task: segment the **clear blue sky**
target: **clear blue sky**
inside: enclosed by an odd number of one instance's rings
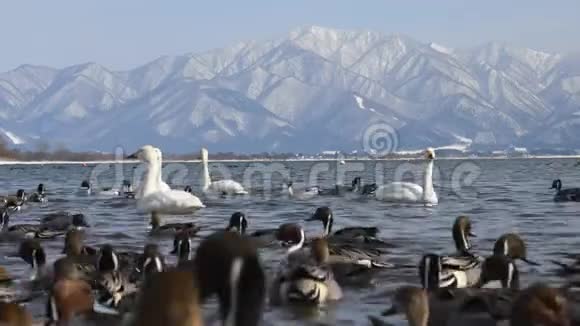
[[[284,35],[294,27],[305,25],[318,25],[347,29],[368,29],[389,33],[405,34],[424,42],[434,41],[451,47],[468,47],[494,40],[550,51],[580,51],[580,0],[489,0],[485,1],[463,0],[232,0],[168,0],[164,1],[134,0],[0,0],[0,71],[8,70],[25,63],[50,65],[60,67],[83,62],[94,61],[115,69],[125,69],[137,66],[164,54],[178,54],[205,50],[224,46],[236,41],[255,39],[266,39]]]

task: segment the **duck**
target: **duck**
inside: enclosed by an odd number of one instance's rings
[[[173,250],[169,253],[176,256],[178,260],[178,265],[190,260],[190,256],[193,250],[191,238],[191,233],[187,230],[183,230],[175,234],[173,244]]]
[[[202,148],[200,153],[201,157],[203,173],[202,184],[203,187],[202,190],[204,193],[224,195],[244,195],[248,194],[248,193],[241,184],[233,180],[229,179],[216,181],[212,181],[210,175],[208,165],[208,151],[206,148]]]
[[[430,289],[435,288],[445,288],[450,287],[457,288],[472,287],[478,284],[480,280],[482,264],[485,258],[476,255],[471,252],[472,246],[469,237],[474,237],[475,235],[472,231],[472,226],[469,217],[465,216],[460,216],[455,219],[452,229],[452,236],[457,251],[453,254],[444,256],[431,253],[426,254],[422,256],[419,266],[419,275],[424,286]]]
[[[436,254],[426,254],[422,256],[419,265],[419,276],[423,286],[428,289],[453,288],[460,288],[473,287],[479,284],[481,275],[481,266],[483,262],[479,260],[475,260],[469,265],[461,265],[461,267],[453,266],[443,266],[443,257]]]
[[[61,231],[51,229],[41,224],[20,224],[10,225],[10,216],[6,209],[0,209],[0,239],[6,241],[18,241],[29,238],[42,239],[53,239],[63,234]]]
[[[559,179],[553,181],[552,186],[550,189],[554,189],[556,190],[556,194],[554,196],[554,201],[558,202],[565,201],[580,201],[580,188],[574,188],[562,189],[562,181]]]
[[[340,241],[333,241],[331,237],[327,242],[330,254],[329,259],[329,263],[333,266],[339,266],[344,267],[345,265],[359,269],[362,266],[368,269],[393,267],[393,265],[384,261],[383,257],[385,252],[372,246],[363,246],[350,243],[344,243]],[[277,240],[281,242],[283,246],[288,247],[288,253],[297,252],[301,251],[306,243],[307,245],[306,237],[303,229],[300,225],[293,223],[285,223],[278,227],[276,234]]]
[[[98,254],[98,250],[92,247],[84,245],[84,237],[85,233],[79,230],[72,229],[66,232],[64,241],[64,245],[62,253],[68,256],[95,256]]]
[[[38,240],[34,239],[26,239],[20,243],[18,252],[18,256],[32,268],[32,273],[30,277],[31,281],[36,281],[43,282],[45,278],[50,278],[50,271],[46,265],[46,254],[43,247]]]
[[[289,263],[282,268],[273,283],[271,294],[271,302],[274,304],[298,303],[319,306],[331,301],[339,301],[342,297],[342,289],[334,278],[332,269],[329,264],[329,260],[330,254],[327,241],[321,237],[312,241],[310,245],[310,255],[304,259],[288,259]],[[292,255],[293,251],[288,254]]]
[[[289,197],[294,198],[301,200],[306,200],[311,199],[320,195],[321,194],[321,190],[319,186],[310,186],[303,189],[298,190],[294,189],[294,185],[292,181],[286,181],[284,184],[284,189],[285,193],[287,193]]]
[[[411,203],[419,203],[429,206],[438,204],[438,198],[433,186],[432,176],[433,174],[433,166],[435,158],[435,151],[431,148],[427,148],[425,151],[425,157],[427,161],[424,176],[423,187],[417,184],[406,182],[394,182],[378,187],[375,192],[375,197],[379,200],[388,202]]]
[[[91,189],[91,185],[89,181],[88,180],[84,180],[82,181],[77,193],[80,195],[91,195],[92,190]]]
[[[75,229],[82,230],[80,229],[91,227],[88,223],[84,214],[80,213],[56,212],[57,213],[46,214],[41,220],[41,225],[46,228],[55,231],[66,231],[70,229]]]
[[[380,241],[376,238],[380,230],[376,227],[348,227],[340,229],[332,233],[332,230],[334,218],[332,210],[327,206],[321,206],[323,207],[318,207],[310,218],[306,219],[306,221],[321,221],[323,225],[324,231],[323,236],[327,237],[332,236],[333,238],[350,239],[356,238],[371,239]]]
[[[190,230],[195,233],[196,233],[202,228],[198,226],[191,222],[181,223],[171,223],[161,224],[161,217],[156,213],[151,215],[149,236],[173,236],[177,233],[181,231],[186,229]]]
[[[359,177],[355,177],[352,181],[350,185],[348,185],[336,184],[333,189],[328,189],[320,190],[320,194],[323,195],[330,195],[337,196],[344,195],[350,193],[355,193],[359,192],[360,188],[361,178]]]
[[[134,264],[132,260],[128,260],[125,253],[124,257],[116,253],[112,246],[107,244],[101,247],[98,256],[96,264],[97,268],[97,287],[99,291],[98,303],[110,308],[116,308],[121,304],[121,300],[134,296],[137,292],[137,287],[135,283],[130,280],[131,274],[135,269],[137,257]]]
[[[32,326],[32,317],[28,311],[22,306],[16,303],[12,302],[0,302],[0,325],[13,326]]]
[[[45,187],[43,183],[40,183],[37,187],[37,188],[36,192],[34,192],[28,197],[28,201],[32,202],[43,203],[47,202],[47,200],[45,192]]]
[[[520,260],[524,262],[529,265],[536,266],[540,266],[540,263],[530,260],[527,256],[527,249],[525,241],[516,233],[507,233],[502,235],[496,240],[494,244],[493,253],[497,255],[505,255],[509,257],[514,260]]]
[[[220,318],[223,325],[242,326],[256,326],[261,324],[266,294],[266,277],[256,246],[249,239],[234,232],[217,231],[202,240],[196,251],[194,259],[190,265],[184,267],[189,270],[193,269],[196,282],[199,286],[199,293],[200,303],[204,303],[211,295],[217,295],[220,308]]]
[[[22,207],[27,200],[27,195],[24,189],[19,189],[16,194],[15,196],[4,196],[0,197],[0,205],[2,205],[4,209],[8,210],[12,213],[20,211]]]
[[[173,268],[156,274],[147,279],[142,288],[141,295],[137,302],[134,315],[128,324],[130,326],[164,326],[168,325],[177,326],[203,326],[202,312],[200,306],[199,291],[199,287],[196,283],[194,275],[190,271]]]
[[[47,325],[63,325],[84,324],[90,321],[110,325],[115,325],[119,320],[117,311],[109,309],[98,304],[95,299],[90,284],[83,280],[78,279],[60,278],[54,284],[51,288],[47,303]]]
[[[265,247],[277,244],[284,243],[283,236],[283,230],[286,230],[286,226],[294,224],[291,223],[283,224],[276,228],[262,229],[248,233],[247,230],[249,223],[245,214],[239,211],[233,213],[230,218],[229,223],[225,230],[231,232],[235,232],[252,240],[257,247]]]
[[[161,167],[161,163],[158,157],[158,152],[152,145],[145,145],[137,152],[129,156],[129,158],[137,158],[146,163],[148,167],[144,182],[141,189],[141,193],[137,200],[137,207],[138,211],[153,214],[157,213],[162,214],[181,214],[193,212],[205,206],[200,199],[193,195],[184,191],[171,189],[167,190],[163,190],[160,185]]]
[[[401,313],[405,315],[409,325],[414,326],[441,325],[453,326],[474,325],[482,326],[513,325],[523,326],[532,325],[570,325],[569,307],[566,297],[557,289],[548,286],[542,283],[534,283],[516,295],[505,297],[508,301],[503,300],[495,294],[485,297],[470,296],[453,306],[442,306],[435,300],[431,299],[426,290],[413,286],[404,286],[397,289],[393,298],[391,307],[383,312],[381,316],[390,316]],[[373,326],[387,325],[387,323],[375,317],[369,317]],[[471,311],[474,303],[482,303],[484,307]],[[498,310],[509,310],[504,314],[498,314]]]
[[[128,180],[123,180],[122,189],[122,194],[125,198],[130,199],[135,199],[135,193],[133,190],[133,188],[131,182]]]
[[[136,267],[136,271],[141,274],[143,279],[149,278],[153,274],[162,272],[166,269],[165,264],[163,257],[160,252],[158,245],[153,243],[145,244],[142,256],[138,259]]]

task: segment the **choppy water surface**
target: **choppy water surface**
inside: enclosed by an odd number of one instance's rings
[[[463,214],[471,216],[477,237],[474,241],[480,254],[490,253],[495,238],[506,232],[518,232],[527,241],[529,257],[544,264],[531,268],[519,263],[524,285],[540,279],[558,282],[548,261],[564,253],[580,251],[578,232],[580,228],[580,203],[554,203],[549,188],[553,179],[561,178],[565,187],[580,186],[580,168],[574,159],[517,159],[511,160],[436,160],[435,188],[441,202],[435,207],[384,204],[375,200],[333,197],[322,197],[307,201],[293,200],[280,195],[282,176],[274,173],[270,182],[260,171],[272,167],[272,163],[228,163],[211,165],[212,175],[219,176],[225,167],[239,181],[252,176],[252,195],[244,198],[224,199],[203,199],[207,207],[189,216],[171,216],[166,221],[195,221],[203,227],[202,236],[225,227],[230,215],[236,211],[246,212],[251,229],[274,227],[284,222],[298,222],[304,224],[309,235],[320,235],[322,227],[318,222],[303,222],[317,206],[327,205],[334,209],[335,228],[358,225],[379,226],[381,237],[398,246],[391,253],[393,263],[416,264],[421,254],[428,251],[444,253],[453,252],[450,227],[457,216]],[[140,250],[146,241],[159,241],[168,255],[172,240],[152,240],[147,237],[148,217],[136,213],[134,202],[125,199],[100,197],[80,197],[75,193],[82,180],[92,178],[102,187],[109,186],[118,180],[137,178],[142,170],[142,166],[102,164],[84,167],[79,165],[0,165],[1,194],[15,193],[21,187],[32,193],[38,183],[45,183],[50,201],[42,206],[31,204],[11,219],[12,224],[35,222],[45,213],[62,210],[86,213],[92,226],[88,231],[88,244],[95,245],[110,243],[120,249]],[[371,283],[344,288],[345,298],[339,303],[314,311],[307,312],[284,308],[267,308],[265,320],[274,325],[367,325],[367,314],[377,314],[388,305],[390,292],[398,285],[419,282],[415,268],[382,271]],[[415,170],[416,182],[422,184],[420,161],[364,162],[364,171],[346,173],[345,181],[359,175],[368,183],[381,178],[389,182],[398,175],[411,180],[414,173],[401,173],[401,168]],[[331,188],[336,181],[336,170],[352,167],[351,161],[345,167],[326,162],[282,162],[288,169],[295,183],[311,180],[324,188]],[[164,179],[175,188],[190,184],[198,193],[201,166],[197,163],[169,163],[164,166]],[[18,248],[16,243],[0,243],[0,263],[14,275],[25,277],[30,272],[22,261],[4,257]],[[267,269],[275,270],[282,251],[264,249],[260,254]],[[57,258],[62,248],[62,239],[44,243],[51,261]],[[29,306],[38,317],[43,313],[42,301]],[[401,318],[389,320],[396,324],[402,324]],[[207,310],[214,311],[214,304],[210,303]]]

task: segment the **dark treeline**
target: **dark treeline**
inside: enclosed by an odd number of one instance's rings
[[[52,151],[49,146],[45,144],[38,145],[35,151],[26,151],[17,149],[9,148],[5,143],[0,140],[0,160],[17,161],[73,161],[84,162],[89,161],[112,160],[117,159],[113,153],[95,152],[73,152],[64,148],[59,148]],[[238,154],[231,152],[219,153],[210,153],[210,159],[215,160],[225,160],[262,159],[287,159],[297,156],[291,153],[268,153],[266,152],[258,154]],[[196,160],[200,159],[199,153],[190,153],[188,154],[165,154],[163,158],[173,160]]]
[[[6,144],[0,141],[0,160],[25,161],[86,161],[109,160],[114,159],[114,155],[110,153],[88,152],[73,152],[63,148],[59,148],[51,151],[48,145],[39,145],[35,151],[27,151],[9,148]]]

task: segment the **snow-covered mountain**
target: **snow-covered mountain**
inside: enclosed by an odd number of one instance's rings
[[[171,152],[193,152],[203,145],[218,151],[236,152],[350,150],[365,149],[364,136],[372,125],[386,124],[396,130],[400,149],[440,146],[467,142],[473,145],[505,147],[509,145],[580,147],[580,56],[549,53],[497,43],[490,43],[471,49],[454,49],[434,42],[422,43],[402,35],[388,35],[367,31],[346,31],[314,26],[295,29],[287,37],[264,42],[248,42],[206,52],[162,57],[129,71],[112,71],[96,63],[81,64],[62,69],[25,65],[0,75],[0,139],[9,145],[33,147],[40,143],[80,150],[112,150],[115,145],[134,147],[147,143],[156,144]]]

